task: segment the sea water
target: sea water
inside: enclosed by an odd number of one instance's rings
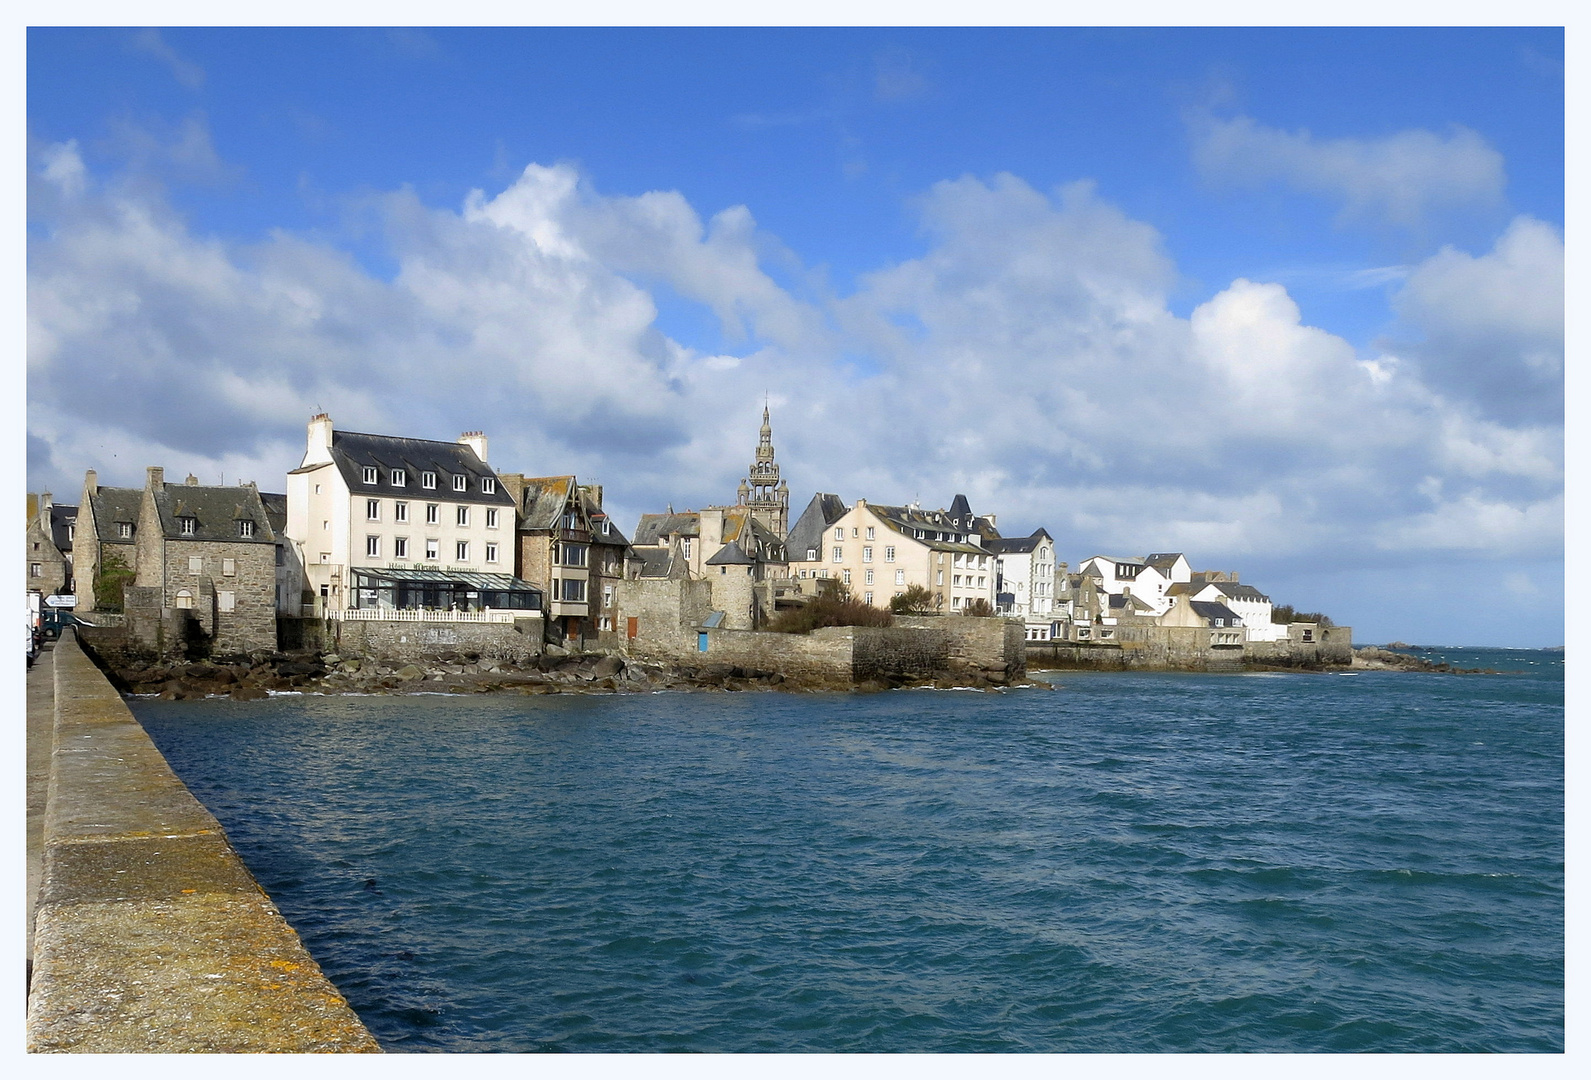
[[[570,696],[277,697],[257,703],[133,701],[134,710],[178,773],[220,819],[246,863],[384,1047],[394,1051],[1558,1051],[1564,1048],[1564,721],[1562,653],[1449,650],[1438,658],[1498,675],[1385,673],[1232,675],[1049,673],[1058,690],[889,692],[871,695],[725,693]]]

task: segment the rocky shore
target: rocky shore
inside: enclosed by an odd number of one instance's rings
[[[1468,668],[1455,667],[1445,662],[1436,663],[1418,656],[1374,646],[1364,646],[1354,650],[1352,670],[1391,670],[1467,674],[1498,674],[1494,669]]]
[[[842,691],[873,692],[908,686],[987,689],[1021,686],[1046,687],[1050,684],[975,672],[932,680],[892,678],[859,683],[790,679],[776,672],[710,665],[695,667],[655,664],[610,654],[568,653],[553,647],[533,665],[519,666],[471,653],[443,654],[423,664],[375,662],[328,653],[271,653],[203,662],[169,663],[128,656],[102,658],[101,664],[121,692],[173,701],[221,696],[244,701],[264,698],[273,692],[336,694],[489,693],[500,692],[528,694],[781,690],[795,692]]]

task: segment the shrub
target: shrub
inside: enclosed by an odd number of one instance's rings
[[[831,626],[860,626],[885,627],[894,623],[891,613],[851,597],[849,591],[843,584],[837,582],[827,587],[801,607],[780,612],[769,622],[767,629],[774,632],[798,634],[805,634],[815,629]]]
[[[135,579],[135,573],[129,566],[121,553],[107,546],[103,551],[102,559],[96,570],[94,581],[95,603],[97,609],[106,612],[122,612],[124,604],[124,587]]]
[[[1273,624],[1285,625],[1292,623],[1314,623],[1324,627],[1331,627],[1335,625],[1329,617],[1321,613],[1301,612],[1296,612],[1291,605],[1273,605],[1271,618]]]
[[[963,606],[961,614],[974,617],[990,617],[996,615],[996,610],[987,599],[980,597]]]
[[[927,614],[937,610],[938,605],[932,592],[924,586],[914,584],[892,598],[889,607],[893,614]]]

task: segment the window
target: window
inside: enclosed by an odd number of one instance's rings
[[[456,508],[456,524],[461,527],[467,527],[469,524],[469,506],[461,505]]]
[[[905,573],[904,569],[897,569],[895,573],[895,585],[905,585]]]
[[[437,474],[431,471],[424,471],[421,475],[421,480],[422,488],[427,489],[435,489],[436,486]]]
[[[851,529],[851,537],[856,539],[859,535],[859,529],[854,526]]]
[[[232,612],[235,608],[235,593],[231,591],[217,591],[216,596],[218,612]]]
[[[362,476],[364,484],[376,484],[378,481],[378,470],[374,467],[364,467],[362,471]]]
[[[194,556],[188,558],[188,565],[189,573],[197,575],[203,573],[203,561],[202,557]]]
[[[684,558],[689,559],[691,556],[691,538],[685,537],[682,541],[682,553]]]
[[[488,508],[485,513],[485,524],[487,528],[499,528],[499,510],[496,508]]]
[[[481,489],[483,493],[490,494],[494,494],[496,490],[496,483],[494,478],[488,477],[484,477],[481,481]]]
[[[563,523],[562,527],[567,530],[574,530],[579,528],[579,520],[577,511],[569,511],[563,517]]]
[[[611,584],[603,586],[603,598],[602,605],[605,607],[611,607],[613,603],[614,588]]]
[[[494,563],[498,562],[498,556],[499,544],[488,542],[485,546],[485,561],[489,563]]]
[[[193,598],[192,593],[188,590],[184,589],[177,592],[175,599],[175,604],[176,608],[186,610],[191,609],[193,605]]]
[[[942,569],[937,571],[936,578],[936,585],[943,586],[944,582],[944,572]]]
[[[75,525],[71,524],[68,524],[67,529],[67,538],[69,542],[75,542]]]
[[[875,527],[869,525],[866,529],[866,539],[871,540],[875,539]]]
[[[427,539],[425,542],[425,560],[439,560],[439,541],[435,539]]]
[[[874,572],[871,568],[865,571],[864,578],[864,584],[870,585],[874,584]]]
[[[954,596],[952,602],[953,608],[960,608],[962,603],[962,597],[958,596]]]
[[[314,484],[314,493],[318,495],[321,494],[321,484]]]
[[[583,545],[566,543],[561,545],[562,549],[561,558],[562,565],[573,567],[583,567],[587,565],[587,547]]]
[[[866,592],[864,595],[864,603],[871,605],[873,604],[874,596],[874,592]]]
[[[599,617],[599,631],[612,631],[612,616],[604,615]]]
[[[400,487],[406,486],[407,480],[406,471],[401,469],[395,469],[391,471],[391,481],[392,485]]]
[[[439,504],[426,504],[426,517],[425,519],[427,524],[438,524],[439,520]]]
[[[380,501],[376,499],[367,499],[367,521],[380,521]]]
[[[873,548],[870,546],[863,546],[863,562],[873,562]]]
[[[986,576],[980,575],[977,580],[978,587],[982,588],[986,587]]]
[[[123,522],[117,524],[118,536],[123,539],[128,539],[132,537],[133,527],[131,523]]]
[[[562,580],[562,590],[561,599],[566,602],[584,602],[586,584],[584,580],[576,578],[567,578]]]
[[[275,547],[275,566],[281,567],[286,565],[285,558],[285,550],[283,545],[277,544]]]
[[[409,519],[407,502],[399,501],[394,504],[394,521],[400,523],[407,522]]]
[[[953,576],[953,586],[960,586],[962,582],[962,575],[957,574]]]
[[[896,561],[896,550],[894,546],[886,546],[885,551],[885,562],[892,563]]]
[[[367,537],[366,553],[368,557],[380,557],[380,537],[372,535]]]
[[[807,551],[806,561],[817,561],[818,557],[818,550],[815,548],[809,548]]]
[[[252,538],[254,534],[254,522],[251,520],[239,520],[239,536],[245,538]]]
[[[32,563],[30,566],[30,577],[42,577],[42,566],[38,563]]]
[[[832,561],[836,563],[843,562],[843,546],[835,545],[832,550]]]
[[[842,579],[844,584],[849,585],[851,584],[852,573],[850,569],[844,569],[842,572]]]
[[[455,475],[452,479],[452,484],[454,492],[462,492],[467,490],[468,477],[461,475]]]
[[[394,559],[404,560],[408,558],[408,538],[404,537],[398,537],[394,539]]]
[[[455,561],[460,562],[467,562],[469,559],[469,541],[457,541],[455,547]]]
[[[179,531],[181,535],[190,536],[195,535],[195,519],[191,517],[183,517],[179,519]]]
[[[223,576],[235,576],[236,572],[235,558],[222,558],[222,572]]]

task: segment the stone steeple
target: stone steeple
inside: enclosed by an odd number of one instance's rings
[[[771,438],[771,426],[768,408],[765,404],[757,449],[747,477],[742,480],[737,490],[737,504],[750,508],[753,517],[760,521],[783,541],[787,538],[789,509],[789,488],[781,478]]]

